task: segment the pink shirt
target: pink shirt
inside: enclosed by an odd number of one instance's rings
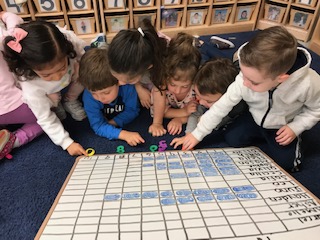
[[[1,101],[0,108],[0,115],[5,114],[14,110],[23,104],[22,97],[22,93],[20,89],[16,86],[17,82],[15,76],[10,72],[6,62],[3,58],[2,54],[0,54],[0,103]],[[9,12],[5,12],[2,17],[2,21],[5,23],[7,28],[3,27],[3,24],[1,24],[0,29],[0,40],[2,44],[5,37],[11,34],[15,26],[23,22],[22,18],[14,14]],[[1,44],[0,50],[3,50],[3,45]]]

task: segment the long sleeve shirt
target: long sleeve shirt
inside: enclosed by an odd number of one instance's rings
[[[29,80],[21,79],[24,80],[20,82],[23,92],[23,100],[27,103],[29,107],[37,118],[37,123],[41,126],[44,131],[55,144],[61,146],[65,151],[74,141],[70,137],[68,132],[64,128],[61,122],[56,115],[51,109],[53,106],[53,102],[46,96],[49,94],[56,93],[67,87],[70,83],[73,77],[78,75],[77,68],[77,59],[69,59],[69,63],[67,73],[58,81],[45,81],[39,77]],[[77,37],[73,32],[60,28],[60,32],[64,33],[67,38],[73,45],[77,53],[77,58],[80,58],[84,52],[85,42]]]
[[[83,96],[84,109],[85,109],[91,127],[97,135],[107,138],[111,140],[118,138],[123,126],[131,122],[138,116],[139,112],[139,107],[138,96],[136,91],[134,85],[123,85],[119,87],[118,97],[110,104],[104,104],[99,101],[94,99],[91,93],[87,90],[84,91]],[[108,123],[108,120],[113,120],[120,127],[116,127]]]
[[[21,89],[17,86],[17,82],[16,78],[12,72],[10,72],[6,62],[3,58],[3,54],[0,54],[0,101],[1,102],[0,107],[0,115],[8,113],[16,109],[23,104],[22,95]],[[5,12],[2,17],[3,24],[0,28],[0,39],[1,43],[0,50],[3,50],[3,46],[2,43],[5,37],[11,35],[16,25],[23,23],[22,18],[14,14],[9,12]]]
[[[230,111],[233,107],[243,99],[248,104],[249,110],[255,121],[260,126],[263,122],[263,127],[267,129],[278,129],[287,124],[297,136],[314,126],[320,119],[320,77],[317,72],[310,68],[311,60],[311,54],[305,49],[298,46],[298,51],[303,54],[306,60],[306,64],[291,73],[288,79],[279,85],[272,95],[272,106],[270,106],[269,92],[255,92],[243,85],[243,74],[240,72],[235,81],[229,87],[227,91],[201,118],[196,128],[192,133],[195,138],[200,141],[213,130]]]

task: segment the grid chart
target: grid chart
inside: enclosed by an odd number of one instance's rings
[[[320,207],[319,200],[276,165],[257,148],[226,148],[224,149],[207,149],[191,151],[177,151],[112,154],[78,158],[65,184],[38,233],[35,239],[76,239],[141,240],[228,239],[254,240],[319,239],[320,231]]]

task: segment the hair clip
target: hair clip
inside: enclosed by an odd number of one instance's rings
[[[15,28],[12,35],[15,38],[7,43],[8,48],[9,47],[16,52],[19,53],[22,51],[22,47],[20,43],[21,40],[25,38],[28,34],[26,31],[20,28]]]
[[[145,35],[141,27],[140,27],[137,29],[142,36],[143,38]]]

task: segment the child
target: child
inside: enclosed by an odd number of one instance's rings
[[[80,62],[79,80],[85,87],[83,97],[84,107],[88,117],[91,127],[97,135],[111,139],[119,139],[124,140],[131,146],[135,146],[140,143],[144,143],[144,139],[136,132],[131,132],[120,129],[126,124],[130,122],[138,116],[139,112],[139,106],[138,97],[134,85],[123,85],[119,87],[118,81],[110,72],[108,58],[106,49],[93,48],[87,51],[83,56]]]
[[[187,136],[195,129],[200,118],[203,114],[206,111],[216,102],[220,99],[222,95],[226,92],[228,87],[235,79],[239,72],[237,68],[233,64],[231,60],[226,58],[217,58],[206,62],[200,69],[197,73],[194,79],[194,85],[195,91],[199,104],[197,108],[197,112],[193,113],[189,116],[185,132]],[[241,114],[247,109],[247,105],[244,101],[240,101],[240,103],[235,106],[222,120],[214,130],[221,130],[225,132],[227,125],[231,123],[237,117]],[[173,139],[170,145],[172,145],[176,148],[183,143],[185,137],[182,137]]]
[[[118,79],[120,85],[131,84],[135,84],[136,89],[141,103],[143,107],[150,108],[151,104],[151,100],[150,93],[152,88],[154,88],[153,94],[154,102],[154,108],[159,109],[160,115],[157,115],[158,111],[153,117],[153,122],[148,131],[154,136],[163,136],[166,132],[162,124],[163,120],[163,112],[165,108],[164,102],[165,96],[161,92],[161,86],[163,86],[163,59],[167,51],[167,41],[165,38],[159,37],[156,31],[148,19],[143,19],[141,27],[137,29],[131,29],[121,30],[113,39],[110,44],[108,54],[110,65],[112,75]]]
[[[23,96],[24,100],[28,105],[36,117],[38,123],[56,145],[59,145],[71,155],[87,155],[82,146],[70,138],[68,133],[64,128],[57,115],[59,114],[62,119],[66,117],[66,114],[60,103],[60,91],[68,86],[68,89],[64,97],[64,101],[63,106],[71,115],[76,120],[80,121],[86,117],[85,113],[80,103],[77,99],[84,89],[77,81],[78,69],[78,65],[76,57],[80,57],[83,52],[84,42],[76,37],[74,33],[63,29],[59,30],[54,24],[48,22],[36,21],[32,21],[28,23],[22,24],[14,30],[13,35],[5,38],[4,45],[4,56],[11,71],[21,78],[20,82],[23,92]],[[50,109],[56,106],[55,113]]]
[[[298,138],[302,132],[314,126],[320,119],[320,77],[314,70],[310,69],[311,57],[307,50],[297,46],[297,41],[284,27],[276,26],[261,31],[249,42],[239,48],[239,60],[241,71],[234,82],[230,85],[227,91],[202,117],[196,128],[191,134],[187,135],[183,143],[183,149],[191,149],[215,128],[233,107],[242,99],[248,103],[250,113],[240,115],[228,131],[233,132],[232,137],[225,139],[230,146],[239,147],[255,145],[257,141],[264,141],[267,145],[266,153],[285,169],[291,169],[298,170],[301,156]]]
[[[11,149],[19,147],[31,141],[43,132],[40,126],[37,124],[36,119],[32,112],[22,100],[22,93],[20,88],[18,88],[14,75],[9,71],[8,67],[1,54],[0,59],[0,90],[1,94],[0,99],[1,99],[0,112],[0,125],[23,124],[22,127],[12,133],[5,129],[0,131],[0,155],[0,160],[5,157],[10,157]],[[5,37],[12,34],[16,25],[22,23],[23,21],[20,17],[12,13],[2,11],[4,12],[0,12],[0,19],[4,22],[3,27],[0,28],[0,38],[2,42]],[[1,45],[0,49],[3,50],[3,45]]]
[[[197,48],[193,46],[193,36],[185,33],[179,33],[176,37],[169,42],[168,55],[165,60],[166,80],[167,89],[165,93],[166,95],[166,108],[164,114],[164,118],[172,118],[167,127],[168,133],[173,135],[182,133],[182,125],[186,123],[189,115],[196,111],[197,105],[193,84],[194,77],[199,67],[201,56]],[[158,111],[156,108],[154,112]]]

